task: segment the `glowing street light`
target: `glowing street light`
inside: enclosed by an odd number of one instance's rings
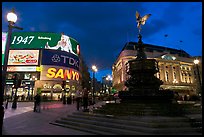
[[[92,99],[93,104],[95,104],[95,72],[97,72],[98,71],[96,66],[94,65],[92,66],[93,78],[93,86]]]
[[[195,58],[194,63],[196,67],[197,75],[199,87],[198,85],[199,90],[198,88],[198,93],[200,93],[201,94],[201,98],[202,98],[202,86],[200,77],[200,73],[198,63],[199,65],[199,61],[200,60],[196,59]],[[202,102],[202,101],[201,100],[201,102]]]
[[[106,80],[110,83],[108,84],[109,86],[109,96],[111,93],[110,94],[111,90],[111,84],[112,78],[109,74],[106,78]]]
[[[3,104],[4,96],[4,91],[6,88],[5,89],[6,83],[6,75],[7,69],[8,57],[10,44],[12,32],[12,29],[15,28],[22,30],[24,28],[22,28],[15,26],[14,25],[17,20],[17,14],[16,16],[15,12],[13,8],[7,15],[7,19],[9,24],[8,27],[8,35],[5,49],[4,58],[4,62],[2,72],[2,88],[0,98],[1,102],[0,107],[0,115],[1,121],[0,119],[1,124],[0,122],[1,128],[0,126],[1,130],[1,134],[2,132],[3,121],[4,113],[4,108]]]

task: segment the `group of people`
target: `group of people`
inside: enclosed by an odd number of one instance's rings
[[[76,93],[76,103],[77,101],[76,107],[77,105],[77,110],[79,110],[81,105],[82,107],[83,105],[83,110],[86,111],[88,110],[88,103],[89,99],[88,96],[88,92],[87,88],[84,88],[81,93],[81,90],[77,90]],[[41,97],[39,93],[38,92],[34,98],[34,110],[32,111],[36,112],[40,112]]]

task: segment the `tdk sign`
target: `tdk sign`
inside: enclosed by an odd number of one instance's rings
[[[45,65],[51,65],[60,66],[72,68],[79,71],[79,60],[78,56],[77,56],[73,54],[68,52],[64,52],[59,50],[47,50],[43,49],[42,52],[42,63],[40,64]]]

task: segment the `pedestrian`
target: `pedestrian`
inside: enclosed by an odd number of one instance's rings
[[[5,108],[7,109],[8,108],[8,104],[10,97],[10,95],[6,95],[6,103]]]
[[[37,94],[34,98],[34,112],[40,112],[40,108],[41,98],[39,93],[37,93]]]
[[[80,107],[81,97],[81,91],[79,90],[77,90],[75,96],[76,94],[76,100],[77,104],[76,107],[77,105],[77,109],[78,111]]]
[[[87,111],[88,103],[88,91],[85,87],[83,90],[83,103],[84,111]]]

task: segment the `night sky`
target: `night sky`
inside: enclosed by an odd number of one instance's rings
[[[4,32],[8,31],[8,23],[6,17],[7,13],[13,8],[14,8],[18,17],[16,24],[16,26],[23,27],[25,32],[51,32],[58,33],[65,32],[63,33],[75,39],[80,43],[81,53],[84,58],[87,65],[91,68],[92,64],[98,66],[98,71],[96,74],[97,79],[101,80],[104,75],[111,74],[111,68],[118,55],[124,46],[126,42],[130,41],[137,42],[137,38],[138,32],[135,14],[137,10],[141,16],[148,14],[152,14],[145,24],[142,28],[143,43],[163,46],[171,48],[182,49],[192,56],[202,56],[202,2],[2,2],[2,31]],[[13,29],[13,31],[20,31],[16,29]]]

